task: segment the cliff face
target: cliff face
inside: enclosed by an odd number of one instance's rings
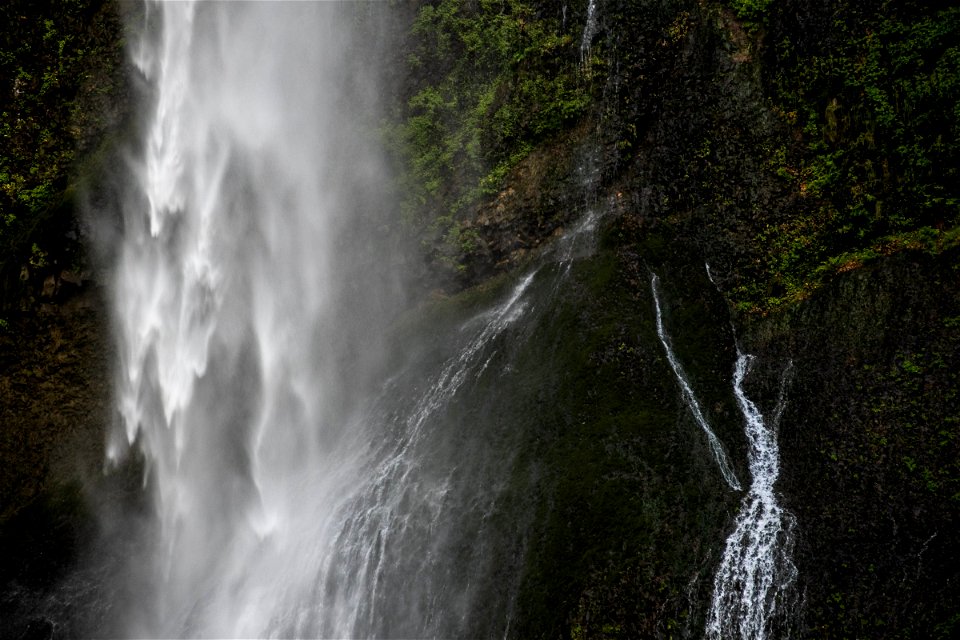
[[[130,108],[125,77],[121,20],[116,5],[102,2],[8,2],[1,8],[0,81],[2,112],[0,154],[0,417],[0,545],[5,549],[0,565],[0,637],[49,637],[55,627],[37,611],[97,532],[85,489],[102,475],[104,426],[112,419],[111,375],[113,358],[104,285],[90,241],[94,233],[80,211],[92,184],[104,173],[105,150],[121,131]],[[59,633],[71,634],[60,619]]]
[[[528,75],[570,73],[589,98],[569,122],[531,141],[531,151],[510,164],[493,193],[450,209],[452,233],[432,246],[457,268],[454,288],[522,262],[525,253],[588,210],[604,210],[604,241],[599,256],[584,262],[577,317],[562,341],[580,360],[556,365],[573,380],[559,405],[569,429],[537,441],[544,493],[525,590],[522,635],[590,637],[699,635],[702,611],[725,525],[718,509],[735,507],[717,488],[685,484],[698,463],[674,460],[676,442],[654,446],[644,428],[675,429],[670,382],[651,332],[649,273],[660,273],[675,313],[673,337],[704,393],[743,475],[744,444],[729,393],[734,338],[726,327],[731,318],[740,342],[759,362],[746,384],[764,410],[773,411],[783,370],[792,362],[780,432],[783,471],[777,488],[798,522],[796,608],[780,624],[804,637],[949,637],[956,629],[958,480],[957,389],[956,151],[957,11],[894,2],[880,11],[841,3],[794,2],[776,3],[611,2],[512,3],[499,14],[557,32],[568,68],[540,70],[535,37],[518,46],[520,60],[489,73],[498,101],[486,111],[491,128]],[[469,93],[468,81],[440,69],[438,78],[414,69],[412,83]],[[447,212],[445,194],[437,192],[421,210]],[[482,4],[458,13],[466,22],[495,9]],[[455,39],[464,27],[433,26]],[[407,113],[417,118],[420,103],[410,100]],[[451,248],[449,239],[473,237]],[[530,112],[545,109],[534,97]]]
[[[901,254],[842,275],[801,306],[753,331],[760,352],[778,352],[793,358],[797,371],[782,434],[785,469],[780,487],[803,525],[797,558],[807,595],[807,622],[811,634],[829,637],[950,637],[956,629],[957,569],[957,433],[957,346],[958,280],[955,250],[935,256],[914,252]]]
[[[770,415],[782,391],[786,402],[779,424],[782,504],[796,517],[796,583],[774,623],[773,637],[951,638],[960,624],[960,441],[957,373],[960,369],[960,276],[956,243],[960,13],[896,1],[876,10],[842,2],[553,1],[473,1],[399,6],[396,80],[387,87],[393,110],[383,130],[398,175],[399,215],[423,247],[422,284],[453,296],[437,305],[474,305],[473,297],[592,211],[600,215],[597,251],[575,262],[565,288],[547,301],[551,311],[516,344],[521,376],[477,409],[516,421],[516,458],[495,532],[503,542],[502,571],[517,577],[515,637],[701,637],[717,563],[741,495],[726,489],[675,382],[656,333],[651,274],[660,276],[667,324],[676,350],[740,480],[749,481],[742,419],[730,389],[737,344],[757,358],[745,391]],[[90,292],[78,298],[42,294],[43,279],[62,275],[38,264],[27,280],[37,298],[3,337],[3,403],[17,414],[4,424],[4,518],[20,513],[3,534],[34,557],[65,549],[52,568],[12,562],[2,577],[22,586],[25,576],[43,576],[4,608],[30,621],[21,605],[55,579],[92,522],[70,491],[40,489],[90,474],[92,453],[78,473],[67,450],[100,446],[96,426],[106,420],[108,357],[102,301]],[[46,202],[43,215],[72,220],[69,210]],[[21,531],[53,532],[39,548]],[[31,264],[27,249],[9,262]]]

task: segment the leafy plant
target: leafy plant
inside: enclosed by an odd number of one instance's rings
[[[800,143],[770,149],[767,167],[800,196],[794,217],[763,229],[756,239],[763,250],[763,272],[772,284],[739,290],[746,308],[762,310],[804,297],[833,273],[852,268],[875,256],[910,248],[939,251],[952,243],[922,241],[918,233],[950,238],[960,219],[960,9],[883,10],[840,4],[833,23],[814,35],[793,29],[794,3],[745,2],[732,3],[740,15],[754,17],[765,10],[773,45],[768,61],[773,110]]]
[[[444,0],[421,7],[412,28],[407,62],[416,87],[383,130],[397,160],[404,218],[408,223],[432,229],[434,238],[447,245],[448,254],[471,250],[476,242],[462,242],[457,224],[482,197],[498,192],[506,176],[537,144],[576,121],[585,112],[591,97],[581,72],[574,38],[557,19],[540,16],[532,3],[524,0],[482,0],[472,3]]]

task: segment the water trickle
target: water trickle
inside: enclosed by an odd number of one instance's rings
[[[742,488],[731,467],[724,448],[710,426],[701,409],[684,370],[673,351],[669,338],[664,327],[661,306],[658,277],[654,273],[651,277],[651,288],[655,305],[657,333],[660,340],[664,347],[668,361],[680,387],[683,398],[696,422],[706,434],[711,451],[725,481],[731,489],[738,491]]]
[[[585,65],[589,64],[590,52],[592,42],[597,30],[597,4],[596,0],[588,0],[587,13],[584,29],[582,33],[580,49],[581,59],[581,64]]]
[[[719,292],[720,290],[719,286],[714,277],[711,269],[709,263],[705,263],[705,269],[707,276],[709,280]]]
[[[798,574],[792,559],[795,519],[779,505],[774,487],[779,474],[779,450],[776,437],[776,430],[785,405],[785,384],[781,384],[781,389],[772,424],[767,424],[758,408],[746,395],[742,385],[754,358],[738,350],[738,356],[733,377],[733,387],[738,406],[743,415],[745,429],[749,445],[749,463],[752,479],[747,495],[743,499],[732,532],[726,541],[723,555],[714,580],[714,591],[707,620],[705,634],[708,639],[724,639],[763,640],[770,637],[777,614],[784,609],[785,600]]]

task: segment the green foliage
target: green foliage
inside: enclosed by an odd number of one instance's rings
[[[10,263],[16,269],[31,256],[31,246],[47,241],[41,237],[62,203],[77,152],[82,146],[81,136],[90,135],[91,128],[82,121],[95,116],[80,112],[84,107],[80,97],[83,90],[90,91],[89,82],[93,69],[117,65],[122,49],[118,23],[111,22],[101,0],[36,0],[11,0],[0,5],[0,74],[3,106],[0,118],[0,272]]]
[[[752,21],[759,21],[762,17],[773,0],[731,0],[730,4],[737,15],[741,18]]]
[[[960,9],[871,10],[855,5],[840,5],[833,24],[822,33],[799,32],[790,26],[794,5],[744,1],[735,5],[766,9],[771,27],[767,36],[774,41],[769,78],[774,100],[774,110],[799,142],[770,150],[767,167],[800,197],[794,216],[767,226],[757,238],[769,284],[744,285],[737,295],[744,308],[766,309],[806,297],[826,277],[880,255],[904,248],[943,249],[960,219]]]
[[[412,27],[406,59],[415,87],[384,132],[397,160],[404,220],[433,230],[433,237],[446,240],[451,254],[468,247],[455,245],[462,239],[456,224],[480,198],[498,192],[507,174],[538,144],[577,120],[589,105],[589,94],[578,60],[575,38],[556,19],[539,16],[532,3],[524,0],[480,0],[474,3],[446,0],[422,6]]]

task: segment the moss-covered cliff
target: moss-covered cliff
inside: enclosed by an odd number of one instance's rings
[[[495,529],[505,573],[517,577],[515,623],[508,631],[519,638],[701,637],[713,576],[739,496],[725,488],[677,388],[656,336],[650,274],[662,277],[666,318],[677,351],[741,479],[748,478],[742,423],[730,390],[736,340],[758,359],[746,389],[765,412],[775,405],[786,364],[793,362],[780,429],[782,503],[797,517],[797,584],[774,635],[816,638],[950,638],[960,629],[960,399],[960,275],[957,249],[960,15],[956,8],[897,0],[869,7],[833,0],[696,2],[692,0],[440,0],[396,7],[398,41],[382,132],[396,171],[399,215],[422,246],[421,285],[450,295],[424,323],[480,305],[496,274],[510,273],[590,210],[601,215],[597,252],[574,263],[568,280],[513,355],[523,365],[509,389],[490,389],[492,401],[471,409],[516,420],[515,457]],[[76,223],[68,188],[73,148],[88,156],[120,118],[96,96],[124,94],[113,83],[120,31],[110,5],[72,3],[63,12],[10,3],[4,44],[4,180],[2,374],[4,429],[3,519],[22,514],[3,534],[28,555],[54,557],[54,566],[15,562],[4,566],[3,580],[43,577],[15,594],[38,594],[64,566],[89,523],[71,491],[43,492],[57,481],[85,475],[70,468],[72,447],[95,448],[108,397],[105,322],[97,295],[70,299],[71,229]],[[46,543],[27,540],[22,531],[49,531]],[[476,628],[501,633],[480,611]],[[100,82],[78,84],[88,64]],[[4,608],[30,621],[30,613],[7,601]]]
[[[81,214],[81,206],[110,137],[116,135],[130,110],[123,64],[123,38],[116,4],[81,0],[64,2],[5,2],[0,9],[0,86],[2,110],[0,129],[0,470],[0,545],[4,550],[0,568],[0,637],[47,637],[53,626],[36,615],[38,604],[74,562],[83,544],[91,539],[94,521],[84,499],[83,484],[101,473],[104,425],[110,420],[112,352],[102,279],[97,277],[87,221]]]
[[[588,637],[686,636],[700,634],[696,601],[709,595],[708,577],[717,559],[720,494],[701,502],[683,486],[690,461],[668,473],[657,471],[672,454],[645,441],[642,473],[629,452],[645,428],[673,430],[677,415],[663,412],[675,398],[651,333],[648,269],[662,272],[678,314],[674,336],[713,402],[728,441],[737,443],[736,414],[728,404],[733,337],[722,330],[731,316],[744,345],[763,363],[749,382],[764,408],[771,409],[785,363],[794,363],[781,430],[783,470],[779,488],[798,521],[799,606],[788,625],[801,637],[951,637],[958,623],[957,496],[957,238],[958,16],[956,9],[896,1],[869,8],[838,2],[595,2],[595,29],[587,28],[588,2],[432,3],[422,10],[409,39],[412,52],[436,38],[446,42],[428,65],[418,56],[409,69],[416,93],[397,109],[407,131],[426,121],[422,95],[438,89],[445,115],[467,138],[435,130],[440,146],[470,152],[474,169],[451,173],[430,196],[413,200],[417,216],[450,229],[427,246],[455,269],[459,286],[508,267],[589,208],[607,211],[604,252],[582,267],[605,275],[588,280],[562,340],[578,359],[558,366],[573,379],[561,396],[566,426],[533,447],[543,468],[544,500],[522,600],[522,635]],[[568,113],[540,130],[518,128],[506,147],[481,131],[500,132],[513,104],[522,104],[528,123],[545,113]],[[488,34],[485,74],[464,72],[477,31]],[[415,163],[402,179],[422,185],[418,162],[435,147],[413,144],[400,156]],[[482,26],[491,21],[531,35],[511,40]],[[524,91],[524,83],[572,88],[570,93]],[[473,101],[477,91],[489,91],[497,100]],[[705,276],[707,261],[721,294]]]

